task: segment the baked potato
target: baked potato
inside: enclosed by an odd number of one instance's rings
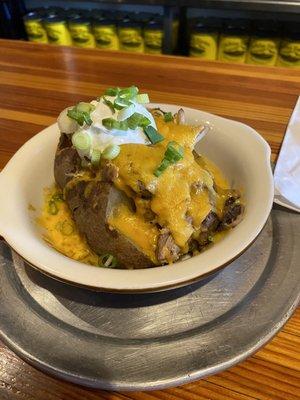
[[[104,254],[112,254],[118,261],[118,267],[132,269],[144,268],[173,263],[182,257],[195,255],[217,238],[221,231],[227,230],[237,224],[243,213],[239,192],[231,189],[216,167],[207,160],[192,152],[201,128],[185,125],[185,116],[182,109],[175,116],[156,109],[151,111],[151,119],[146,113],[147,119],[155,128],[148,130],[143,127],[145,133],[149,132],[149,142],[137,142],[133,141],[121,142],[117,154],[113,157],[100,157],[100,151],[96,153],[97,163],[93,162],[93,155],[77,148],[71,132],[78,128],[74,122],[67,119],[68,113],[64,111],[59,122],[61,134],[55,157],[54,172],[56,183],[62,190],[77,227],[93,251],[100,256]],[[111,120],[108,129],[122,129],[122,122]],[[99,139],[99,135],[92,136],[94,141]],[[143,123],[143,119],[139,118],[139,123]],[[105,149],[101,154],[105,155]]]

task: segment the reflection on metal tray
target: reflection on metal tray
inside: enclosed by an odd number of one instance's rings
[[[43,275],[28,266],[2,242],[0,246],[0,261],[1,265],[0,280],[0,335],[7,345],[24,359],[43,370],[64,379],[91,387],[118,390],[140,390],[161,388],[182,384],[221,371],[244,359],[268,341],[282,326],[291,315],[299,300],[300,284],[300,215],[276,208],[258,239],[242,256],[220,272],[198,283],[178,289],[154,294],[120,295],[95,292],[66,285]]]

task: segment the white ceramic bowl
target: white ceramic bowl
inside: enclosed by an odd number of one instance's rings
[[[173,265],[140,270],[123,270],[98,268],[75,261],[57,252],[44,242],[38,227],[34,220],[35,216],[28,209],[28,205],[32,204],[39,210],[42,203],[43,188],[54,184],[53,167],[54,156],[60,132],[56,124],[47,128],[25,143],[11,159],[0,175],[0,233],[14,250],[18,253],[34,267],[60,280],[105,291],[134,292],[159,291],[193,282],[227,264],[242,253],[254,240],[263,228],[271,209],[273,200],[273,179],[270,164],[270,148],[264,139],[249,126],[190,108],[184,108],[188,123],[209,123],[212,129],[198,144],[197,150],[215,162],[229,179],[232,186],[242,190],[246,206],[244,218],[241,223],[227,234],[224,239],[199,255]],[[180,106],[157,104],[163,110],[176,112]]]

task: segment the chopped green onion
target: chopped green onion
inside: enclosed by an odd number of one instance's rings
[[[72,119],[73,119],[81,126],[85,123],[91,126],[92,122],[92,121],[90,117],[90,113],[95,109],[95,106],[89,103],[86,103],[82,102],[67,111],[67,116]]]
[[[120,110],[131,105],[132,104],[131,101],[125,98],[122,98],[118,96],[115,100],[114,103],[114,108],[117,108],[115,109]]]
[[[108,106],[114,115],[115,112],[114,105],[110,100],[109,100],[103,96],[103,100],[104,104]]]
[[[63,194],[61,193],[56,193],[51,197],[51,201],[63,201]]]
[[[101,156],[101,151],[96,149],[95,148],[92,152],[91,157],[91,162],[93,166],[98,166],[100,162]]]
[[[174,164],[183,158],[184,151],[183,148],[176,142],[172,141],[168,143],[167,148],[165,152],[164,157],[161,163],[158,167],[154,172],[154,175],[158,177],[162,174],[162,172],[166,170],[171,164]]]
[[[75,148],[82,151],[88,150],[91,144],[91,140],[89,135],[81,131],[77,131],[72,137],[72,142]]]
[[[169,122],[173,121],[173,116],[171,112],[165,112],[164,115],[164,120],[165,122]]]
[[[93,119],[91,119],[89,114],[84,112],[83,114],[83,118],[84,122],[88,125],[91,125],[93,121],[91,120]],[[79,124],[82,125],[84,124]]]
[[[115,129],[118,130],[124,130],[124,131],[128,130],[128,126],[127,121],[118,121],[112,118],[106,118],[102,120],[102,123],[105,128],[109,130]]]
[[[135,129],[138,127],[147,127],[151,122],[148,118],[139,113],[135,113],[131,115],[127,120],[128,127],[131,129]]]
[[[115,87],[113,88],[109,88],[105,90],[105,95],[110,96],[117,96],[119,94],[120,90],[120,88],[119,87]]]
[[[168,168],[171,163],[166,159],[164,158],[161,163],[155,171],[154,174],[157,177],[159,177],[162,173],[163,172]]]
[[[104,118],[106,119],[102,119],[102,123],[104,127],[110,130],[110,129],[114,129],[117,128],[118,123],[119,122],[112,118]]]
[[[89,103],[83,102],[79,102],[76,107],[79,112],[83,112],[86,113],[84,112],[90,113],[90,112],[95,110],[95,106]]]
[[[99,257],[99,266],[102,267],[110,268],[114,268],[116,267],[118,263],[116,257],[108,253],[109,254],[105,254]]]
[[[116,145],[110,145],[103,151],[102,156],[105,159],[111,160],[115,158],[119,155],[120,151],[120,146]]]
[[[136,97],[136,101],[141,104],[144,104],[149,103],[150,99],[149,101],[149,97],[148,94],[144,93],[146,94],[138,94]]]
[[[135,105],[133,104],[131,104],[131,105],[120,110],[117,117],[118,121],[122,121],[126,120],[134,114],[135,109]]]
[[[177,162],[181,159],[183,158],[184,151],[182,147],[176,142],[174,141],[172,141],[168,143],[167,149],[164,157],[172,163],[176,163]]]
[[[74,231],[74,228],[72,224],[66,220],[62,223],[60,230],[62,234],[66,236],[70,236]]]
[[[48,206],[48,210],[49,214],[54,215],[56,215],[58,212],[58,208],[55,202],[50,200]]]
[[[164,136],[161,135],[156,129],[151,126],[147,126],[145,127],[144,128],[144,132],[152,144],[155,144],[160,142],[164,140]]]
[[[137,96],[139,91],[137,87],[135,86],[130,86],[132,87],[125,88],[120,90],[119,95],[121,97],[129,99],[133,99],[136,95]]]

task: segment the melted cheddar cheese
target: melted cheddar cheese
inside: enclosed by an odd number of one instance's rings
[[[54,187],[50,189],[45,189],[44,200],[44,205],[40,216],[37,221],[44,231],[44,239],[54,248],[58,251],[71,258],[95,266],[99,265],[99,258],[88,246],[85,239],[80,235],[72,217],[70,210],[64,200],[59,200],[53,201],[53,196],[61,193]],[[50,207],[52,203],[53,208]]]
[[[110,225],[127,237],[146,255],[150,258],[152,262],[156,263],[156,259],[155,252],[157,243],[157,239],[159,232],[157,227],[149,222],[145,221],[145,219],[138,214],[133,212],[129,209],[127,205],[121,204],[115,211],[111,216],[109,220]]]
[[[110,225],[124,234],[142,250],[148,247],[148,231],[153,225],[144,223],[143,218],[137,218],[135,214],[142,215],[147,207],[156,215],[156,221],[161,226],[168,228],[176,243],[184,252],[188,251],[188,241],[196,228],[197,230],[209,212],[213,210],[221,215],[224,201],[214,190],[214,181],[217,176],[217,184],[224,189],[228,187],[228,183],[214,164],[201,159],[201,163],[196,161],[193,153],[193,149],[200,130],[199,126],[179,125],[173,122],[165,123],[163,118],[157,117],[156,122],[159,132],[164,136],[165,140],[153,146],[148,146],[137,144],[124,144],[118,157],[112,161],[119,168],[119,175],[114,184],[133,199],[136,207],[136,212],[122,207],[109,221]],[[167,146],[170,141],[175,141],[184,148],[184,157],[177,163],[168,167],[159,178],[155,176],[154,172],[162,160]],[[152,198],[141,205],[139,196],[140,182],[152,194]],[[159,235],[159,230],[151,230],[151,235]],[[151,236],[152,243],[158,240]],[[129,220],[135,223],[127,224]],[[136,233],[139,229],[138,240]]]

